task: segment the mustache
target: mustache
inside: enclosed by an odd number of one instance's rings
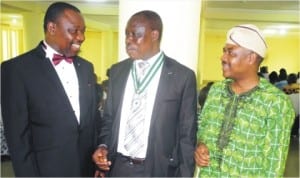
[[[136,49],[138,48],[133,45],[126,45],[126,49],[129,50],[138,50]]]

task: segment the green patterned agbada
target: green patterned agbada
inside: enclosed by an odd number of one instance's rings
[[[210,166],[200,168],[196,168],[195,176],[202,177],[278,177],[283,176],[289,146],[291,126],[292,126],[295,116],[292,104],[287,95],[275,87],[266,80],[261,78],[258,86],[245,93],[237,95],[233,93],[229,86],[232,80],[228,79],[214,84],[210,90],[205,104],[199,118],[198,135],[198,142],[202,142],[208,147],[210,156]]]

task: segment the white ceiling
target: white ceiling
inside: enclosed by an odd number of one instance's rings
[[[80,9],[84,16],[86,21],[94,26],[98,24],[101,26],[105,26],[109,28],[117,29],[118,25],[118,0],[80,0],[82,1],[76,0],[64,0],[64,2],[68,2],[74,5]],[[13,17],[14,18],[18,18],[17,14],[20,14],[28,12],[44,13],[49,5],[56,0],[33,1],[24,1],[1,0],[1,23],[10,24]]]
[[[300,10],[299,0],[295,0],[291,1],[289,0],[277,1],[264,1],[252,0],[218,1],[215,0],[211,1],[204,1],[203,8],[204,16],[206,20],[206,28],[211,30],[216,29],[227,29],[237,24],[244,23],[253,23],[257,25],[261,28],[265,30],[276,29],[284,29],[288,30],[288,33],[295,33],[300,35],[300,29],[299,20]]]
[[[250,0],[221,1],[211,0],[203,1],[203,16],[206,20],[205,29],[210,30],[227,30],[232,26],[241,23],[256,23],[260,28],[267,29],[271,28],[276,29],[284,28],[288,30],[288,33],[293,33],[300,34],[299,16],[300,9],[299,0],[266,1]],[[99,24],[108,28],[118,29],[118,0],[75,0],[65,0],[65,2],[71,3],[79,8],[84,15],[87,23],[96,25]],[[11,17],[18,17],[14,14],[18,14],[26,12],[37,12],[44,13],[46,9],[53,0],[35,1],[25,1],[1,0],[1,24],[11,24]]]

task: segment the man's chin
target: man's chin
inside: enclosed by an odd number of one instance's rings
[[[135,55],[131,55],[133,54],[128,53],[130,59],[135,60],[140,59]]]
[[[83,51],[79,50],[75,52],[73,52],[74,56],[78,55]]]
[[[226,79],[233,79],[233,78],[227,75],[222,74],[224,75],[222,76]]]
[[[71,57],[79,55],[81,52],[81,50],[74,51],[73,49],[73,51],[69,51],[66,56]]]

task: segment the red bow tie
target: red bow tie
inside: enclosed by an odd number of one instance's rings
[[[54,64],[55,65],[59,64],[62,60],[64,60],[69,63],[71,64],[73,62],[73,58],[64,56],[58,54],[54,54],[52,60]]]

